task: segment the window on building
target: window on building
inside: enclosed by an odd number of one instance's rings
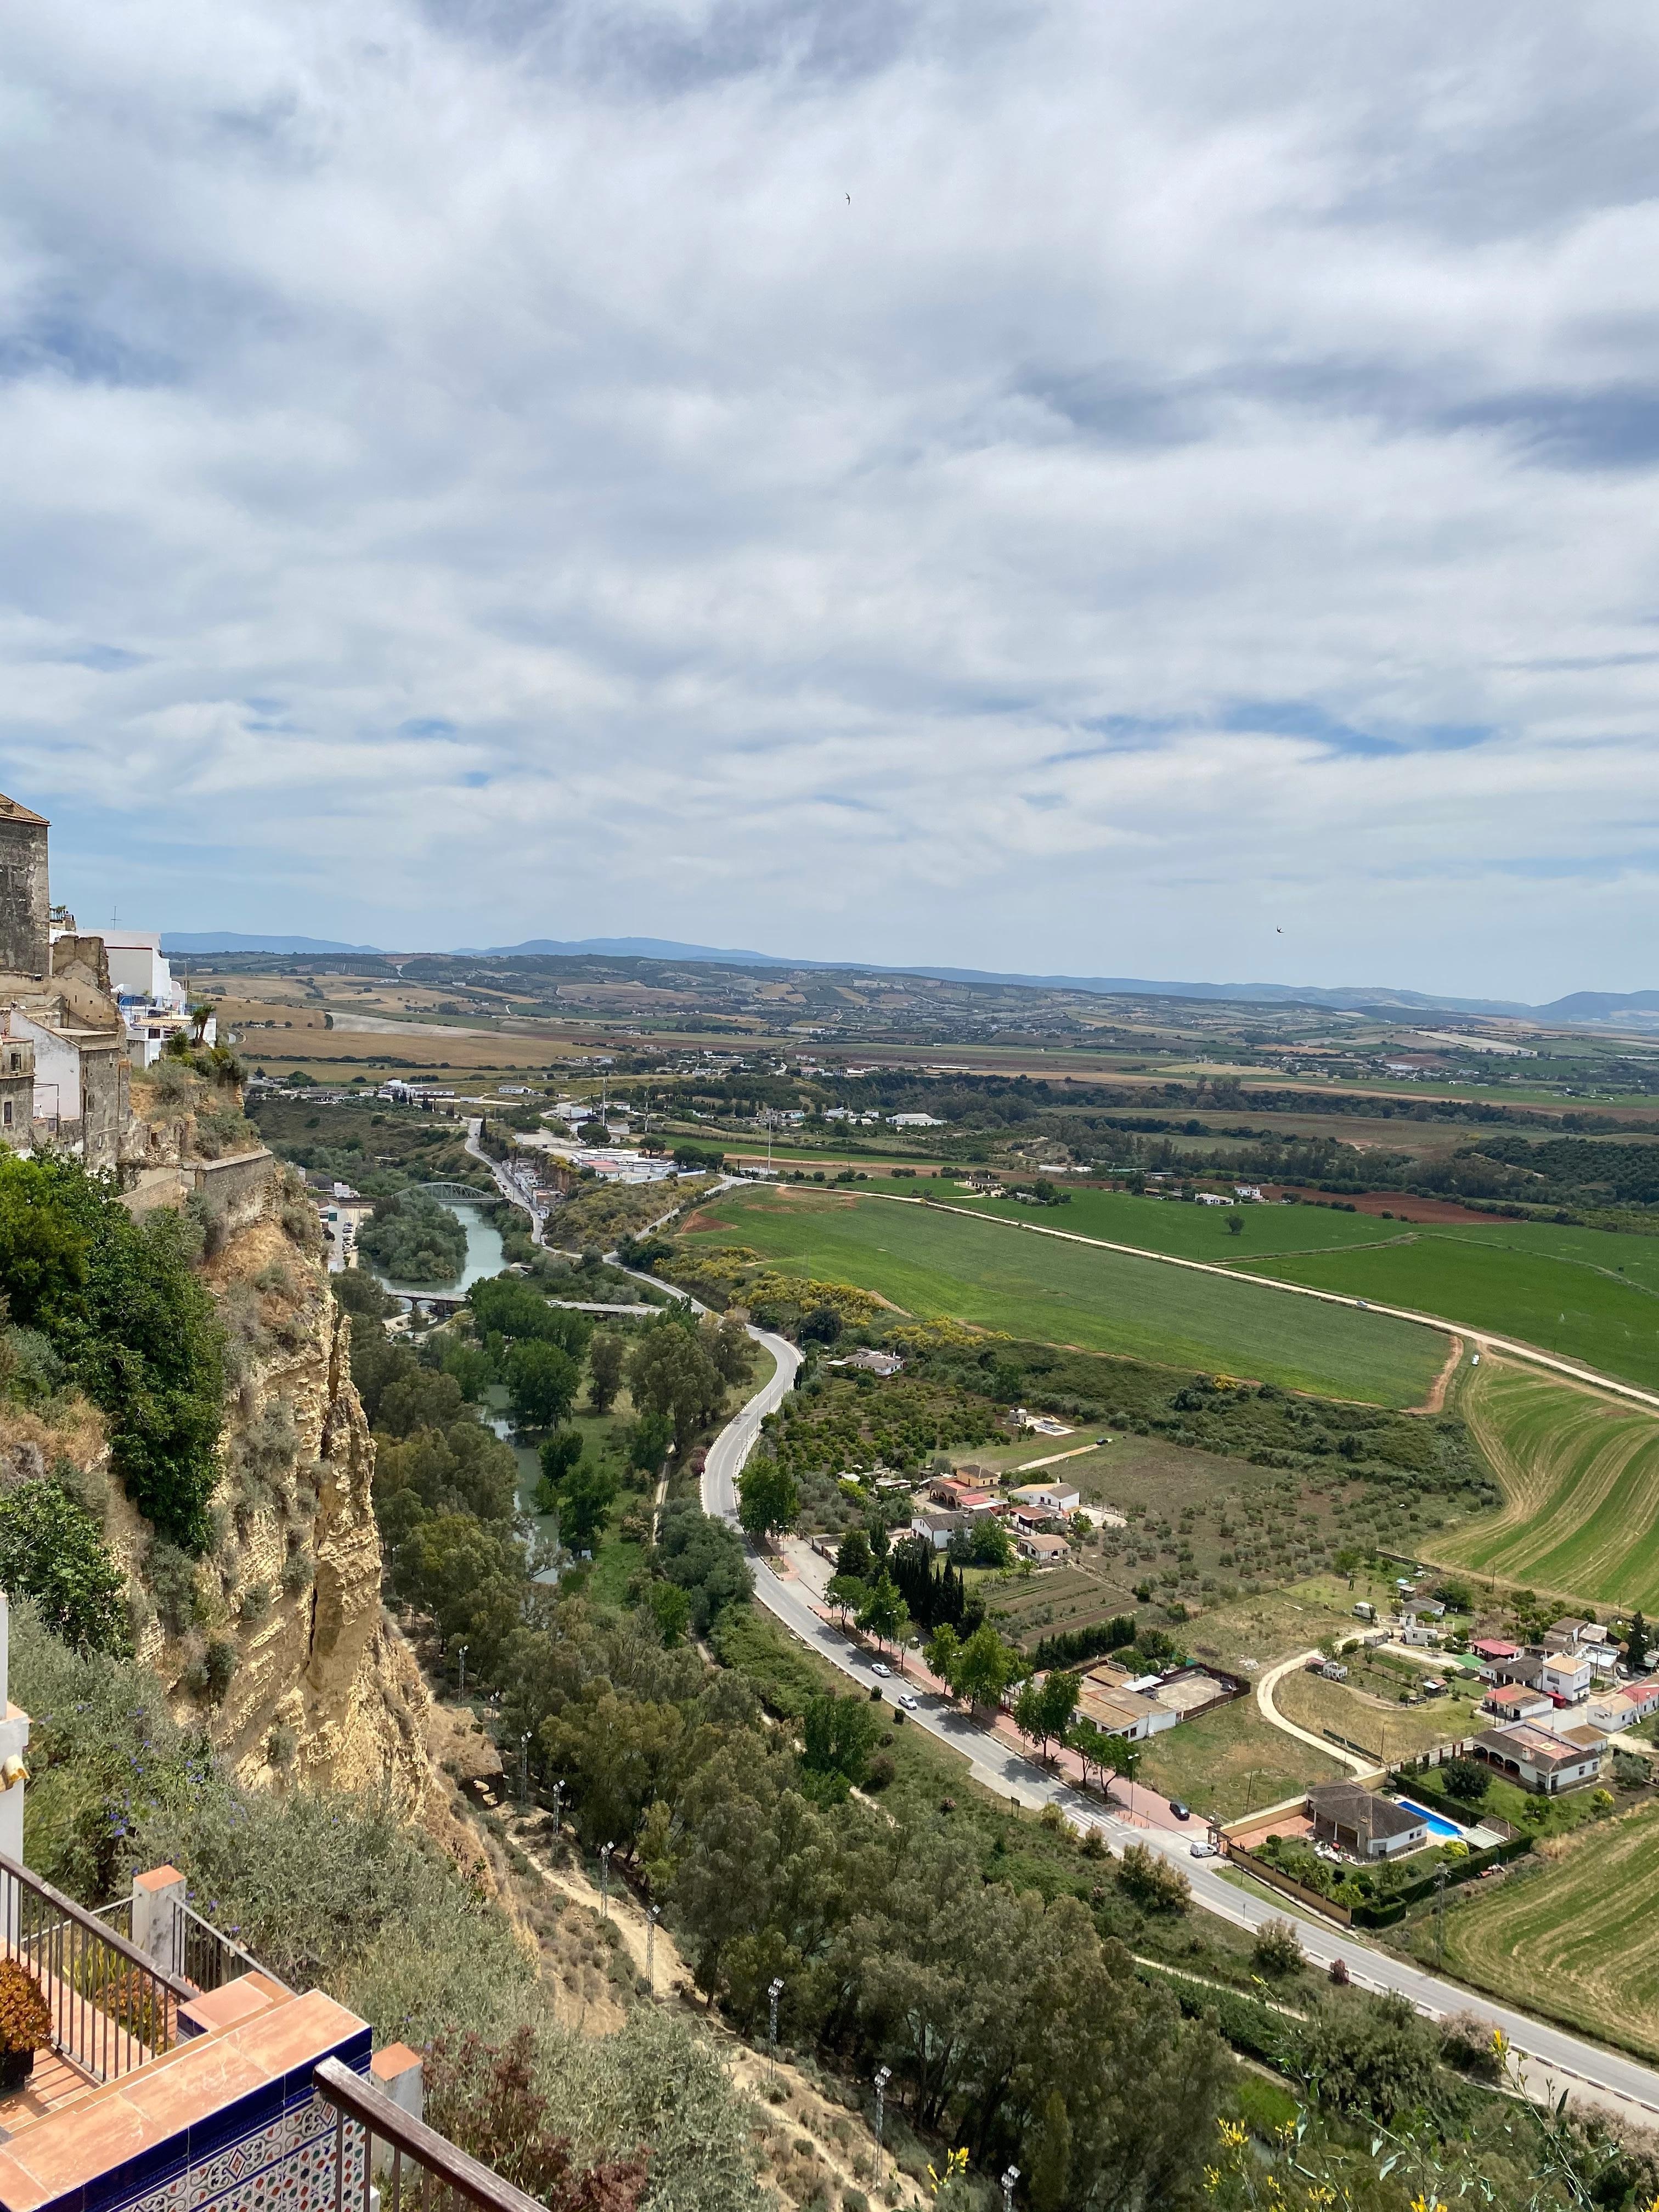
[[[0,1107],[0,1124],[8,1127],[11,1126],[13,1121],[13,1102],[7,1098]]]

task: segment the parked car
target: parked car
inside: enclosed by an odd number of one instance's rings
[[[1185,1802],[1176,1800],[1171,1800],[1170,1805],[1170,1810],[1176,1820],[1185,1822],[1190,1816],[1190,1808]]]
[[[1218,1856],[1217,1846],[1213,1842],[1206,1838],[1194,1839],[1189,1846],[1190,1856],[1196,1859],[1204,1859]]]

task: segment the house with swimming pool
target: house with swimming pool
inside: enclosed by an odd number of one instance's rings
[[[1308,1792],[1307,1810],[1316,1839],[1364,1862],[1393,1859],[1425,1846],[1430,1838],[1431,1816],[1419,1808],[1407,1806],[1381,1796],[1356,1782],[1341,1782],[1316,1786]]]

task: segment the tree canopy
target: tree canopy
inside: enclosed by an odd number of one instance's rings
[[[437,1285],[451,1284],[459,1279],[466,1259],[466,1234],[459,1218],[441,1201],[421,1191],[404,1191],[377,1200],[371,1218],[358,1230],[359,1250],[396,1281]]]
[[[657,1413],[672,1422],[676,1445],[684,1454],[697,1430],[715,1416],[724,1401],[726,1383],[696,1332],[672,1314],[644,1331],[628,1364],[628,1382],[636,1407]]]
[[[130,1648],[125,1600],[126,1581],[106,1546],[97,1519],[52,1479],[28,1480],[0,1498],[0,1585],[9,1597],[33,1598],[46,1626],[76,1649],[125,1654]]]
[[[793,1525],[799,1510],[799,1492],[793,1479],[769,1455],[759,1451],[751,1457],[738,1480],[739,1519],[746,1533],[761,1542]]]
[[[223,1335],[210,1293],[191,1270],[200,1237],[178,1212],[163,1207],[136,1222],[121,1204],[113,1183],[64,1157],[24,1159],[0,1152],[0,1288],[14,1320],[39,1330],[107,1421],[113,1465],[131,1500],[163,1536],[191,1553],[205,1549],[210,1536],[208,1507],[220,1473],[217,1451],[224,1397]]]

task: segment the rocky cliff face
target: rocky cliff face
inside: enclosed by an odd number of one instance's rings
[[[320,1257],[299,1247],[281,1223],[286,1196],[274,1172],[264,1205],[239,1206],[239,1220],[204,1267],[228,1329],[232,1389],[222,1443],[224,1474],[214,1502],[216,1539],[211,1554],[194,1565],[157,1543],[112,1480],[105,1516],[111,1545],[141,1587],[138,1655],[168,1682],[177,1710],[204,1717],[211,1736],[249,1784],[280,1787],[293,1780],[350,1787],[388,1785],[408,1810],[419,1807],[431,1778],[422,1730],[428,1696],[411,1654],[381,1608],[381,1551],[371,1501],[373,1445],[349,1370],[349,1321],[335,1308]]]

